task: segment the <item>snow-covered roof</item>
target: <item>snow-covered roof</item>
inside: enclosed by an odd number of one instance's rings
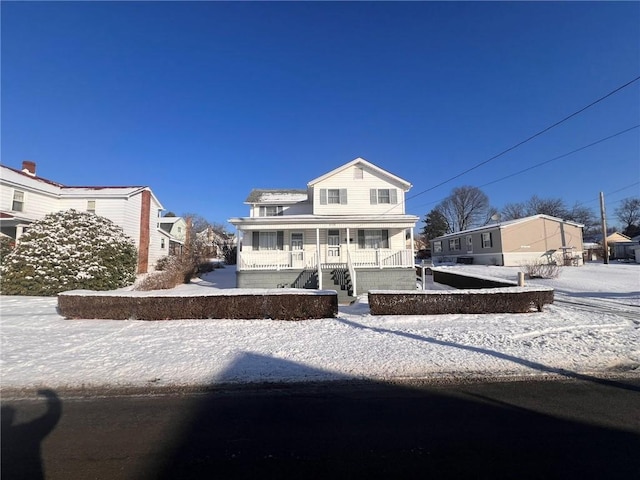
[[[288,204],[299,203],[308,201],[308,195],[307,190],[293,189],[253,189],[245,201],[244,204]]]
[[[181,220],[183,220],[183,217],[160,217],[158,220],[159,223],[168,224],[172,224],[176,223]]]

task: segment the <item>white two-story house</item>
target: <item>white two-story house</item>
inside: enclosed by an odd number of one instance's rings
[[[356,159],[309,182],[306,190],[253,190],[245,202],[249,207],[249,216],[228,219],[237,229],[241,247],[238,253],[237,286],[241,288],[260,287],[266,288],[281,287],[335,289],[351,297],[372,289],[415,290],[413,230],[419,218],[405,213],[405,194],[411,187],[410,183],[361,158]]]
[[[66,186],[36,175],[36,163],[29,161],[24,161],[20,170],[0,165],[0,232],[19,241],[20,237],[32,222],[41,219],[47,214],[70,209],[90,212],[109,219],[122,228],[124,232],[134,241],[138,250],[138,273],[144,273],[153,270],[158,259],[169,254],[171,235],[159,228],[158,219],[163,207],[152,191],[148,186]]]

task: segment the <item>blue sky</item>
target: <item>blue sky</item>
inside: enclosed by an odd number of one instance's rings
[[[640,124],[640,80],[635,82],[542,135],[452,181],[447,180],[483,162],[575,112],[640,75],[640,2],[529,2],[2,2],[2,46],[2,164],[18,168],[25,159],[36,161],[39,175],[69,185],[149,185],[168,211],[197,213],[217,224],[249,212],[243,202],[252,188],[306,188],[307,182],[359,156],[413,183],[407,202],[407,212],[422,218],[457,185],[481,186],[495,207],[537,196],[563,198],[569,206],[579,201],[597,211],[599,191],[605,192],[609,211],[624,197],[640,194],[640,128],[502,181],[487,184]]]

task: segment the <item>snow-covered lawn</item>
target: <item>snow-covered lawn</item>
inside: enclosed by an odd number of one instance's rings
[[[640,265],[620,264],[589,264],[582,267],[565,267],[558,279],[530,282],[556,288],[556,302],[541,313],[482,315],[406,316],[370,316],[365,296],[351,306],[340,307],[338,318],[295,322],[264,320],[186,320],[162,322],[82,320],[65,320],[56,313],[56,298],[1,296],[1,378],[2,388],[63,387],[203,385],[221,383],[373,379],[439,378],[481,376],[522,376],[548,374],[605,376],[611,374],[640,375]],[[175,288],[176,293],[232,287],[234,268],[213,271],[201,281]],[[518,268],[466,266],[449,267],[487,276],[516,279]]]

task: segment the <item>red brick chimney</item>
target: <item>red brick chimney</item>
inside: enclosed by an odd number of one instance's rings
[[[36,163],[32,161],[26,160],[25,159],[22,163],[22,171],[27,174],[32,176],[36,176]]]

